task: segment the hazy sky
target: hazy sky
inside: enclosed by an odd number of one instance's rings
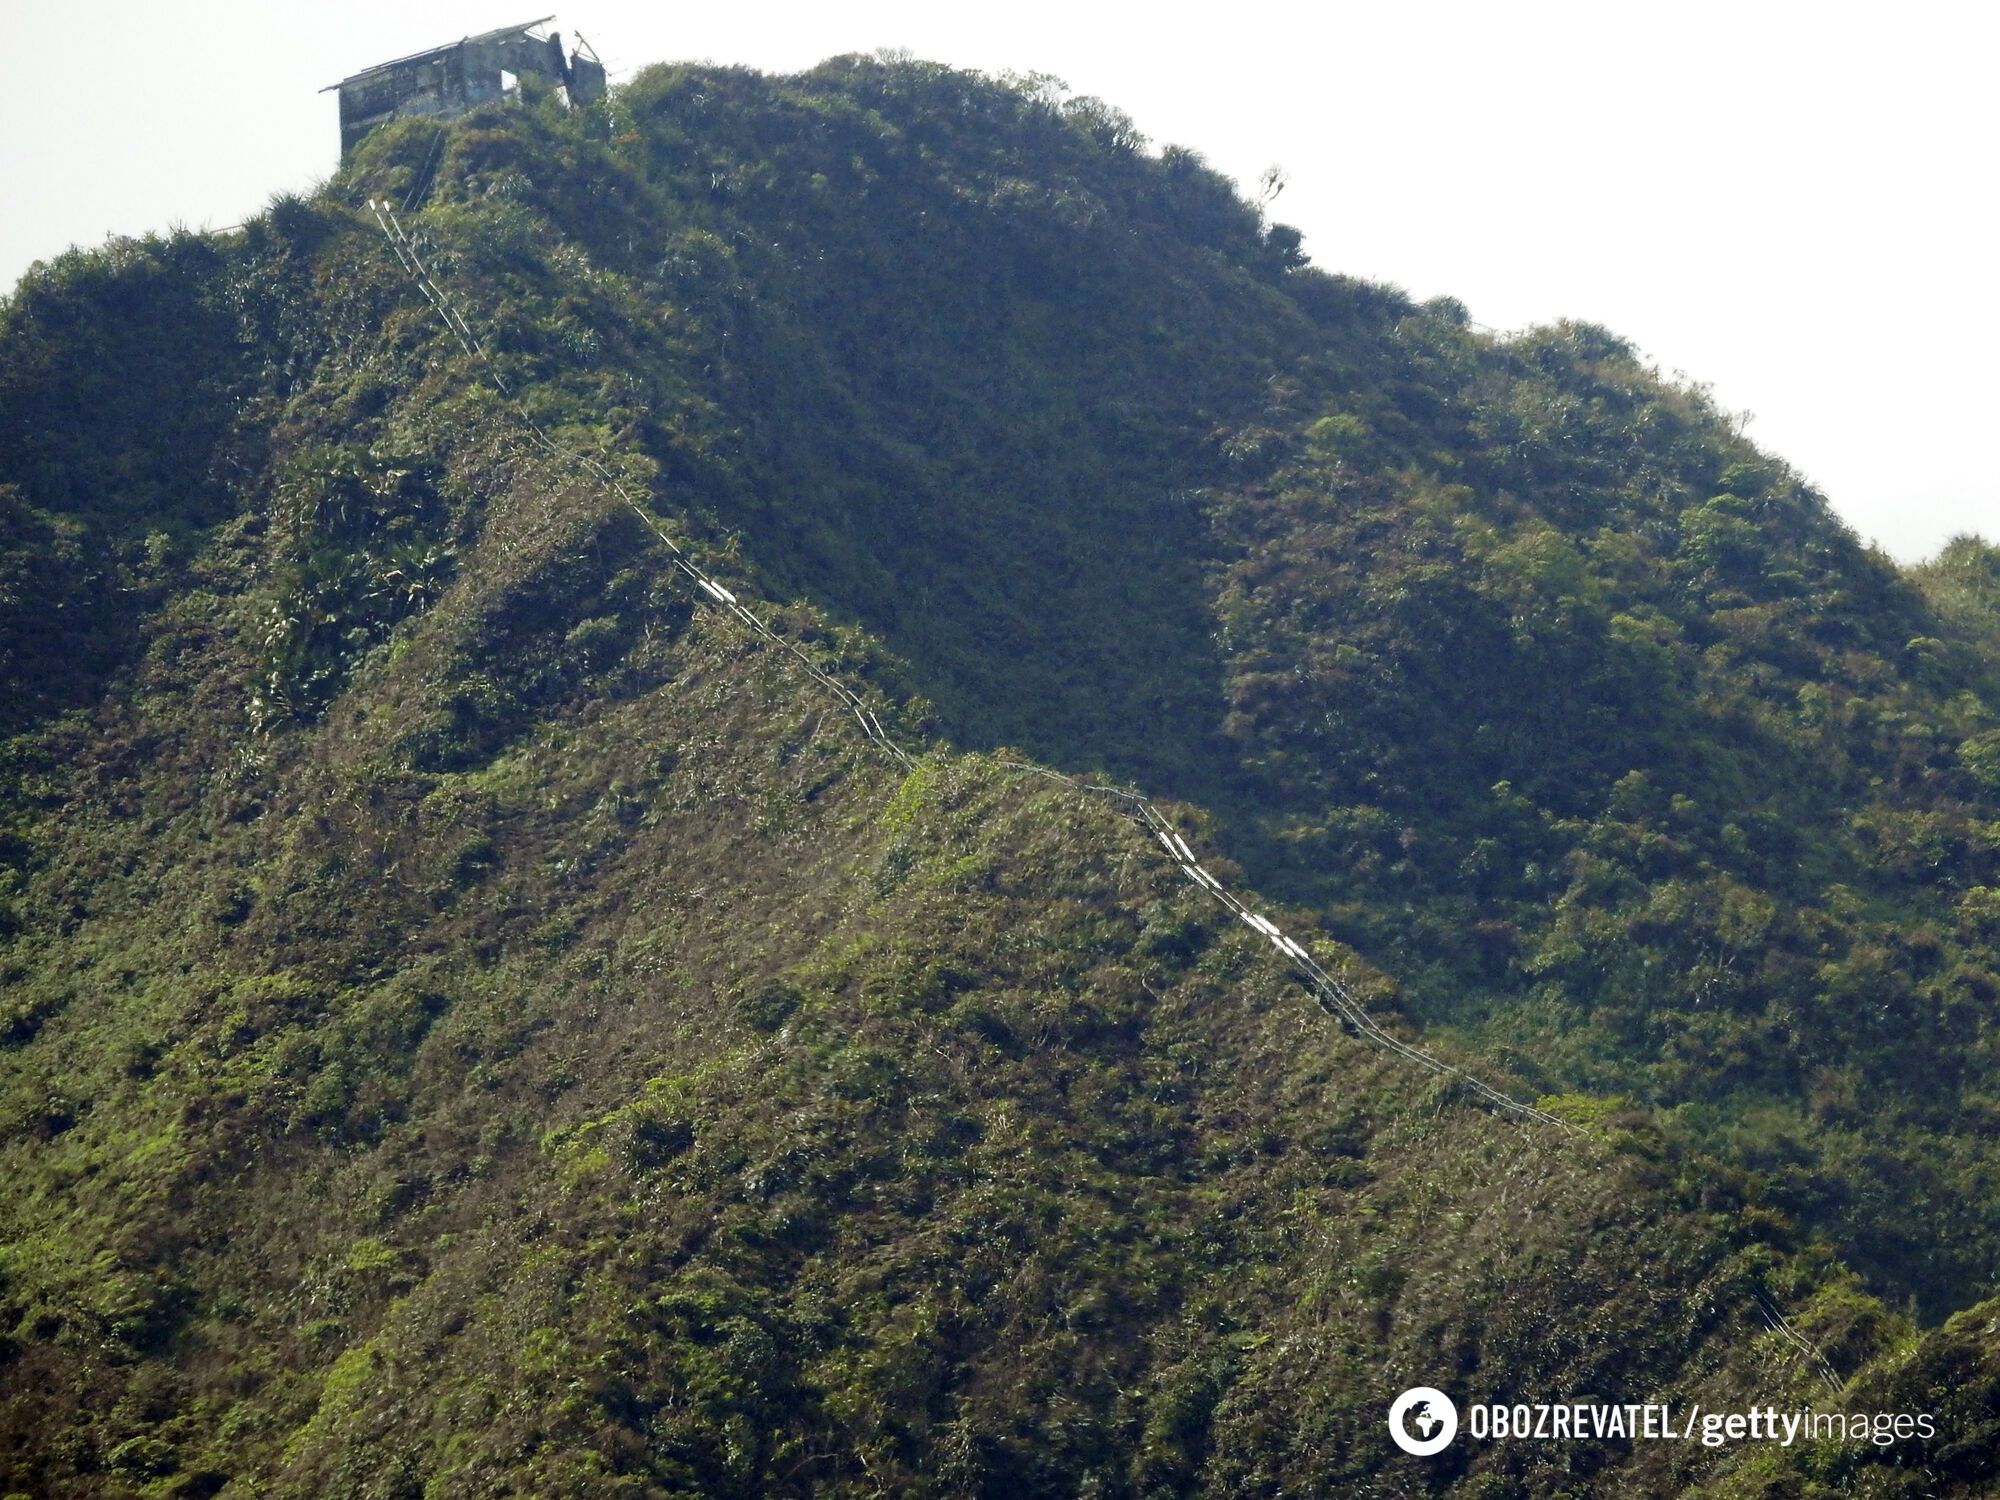
[[[1672,371],[1709,383],[1725,408],[1755,413],[1749,433],[1817,483],[1856,530],[1908,561],[1964,530],[2000,538],[2000,490],[1988,451],[2000,402],[1995,185],[2000,179],[1999,7],[1903,5],[1318,3],[920,5],[873,0],[692,6],[592,0],[558,12],[555,26],[583,30],[618,77],[650,61],[697,58],[789,71],[838,53],[896,47],[962,66],[1048,72],[1125,110],[1154,142],[1189,145],[1245,184],[1276,162],[1290,181],[1272,216],[1299,226],[1318,265],[1464,301],[1479,322],[1506,329],[1566,316],[1608,324]],[[9,286],[32,260],[118,233],[238,222],[278,190],[310,187],[337,164],[336,101],[316,89],[371,63],[533,16],[532,0],[348,0],[270,5],[242,0],[0,0],[0,278]]]

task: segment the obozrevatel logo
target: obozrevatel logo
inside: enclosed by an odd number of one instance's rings
[[[1458,1414],[1454,1403],[1439,1390],[1428,1387],[1413,1387],[1397,1397],[1389,1410],[1388,1425],[1393,1439],[1404,1451],[1417,1456],[1429,1456],[1442,1450],[1454,1437],[1458,1424]]]

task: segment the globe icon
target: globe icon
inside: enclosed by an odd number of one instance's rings
[[[1458,1414],[1455,1402],[1434,1387],[1418,1386],[1404,1391],[1390,1406],[1388,1426],[1395,1444],[1411,1455],[1426,1456],[1437,1453],[1450,1443],[1457,1431]]]

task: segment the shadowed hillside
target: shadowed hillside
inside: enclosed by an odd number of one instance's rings
[[[1574,324],[1498,340],[1457,308],[1323,273],[1187,150],[1154,151],[1102,103],[909,62],[839,59],[798,77],[655,67],[588,112],[548,100],[377,132],[319,198],[280,201],[235,240],[126,243],[36,269],[0,313],[0,661],[7,768],[0,929],[0,1490],[97,1495],[1211,1494],[1969,1494],[1990,1483],[1994,1197],[1994,944],[2000,940],[2000,563],[1969,538],[1909,577],[1859,547],[1794,475],[1604,330]],[[1947,1414],[1943,1437],[1889,1451],[1466,1444],[1418,1461],[1385,1441],[1388,1399],[1419,1382],[1474,1400],[1888,1403]],[[1574,1126],[1524,1124],[1333,1024],[1262,940],[1206,899],[1116,807],[1009,762],[1142,784],[1236,888],[1261,892],[1390,1028]],[[522,421],[607,465],[669,533],[920,756],[907,775],[794,663],[700,600],[610,486],[538,445]],[[488,355],[473,357],[424,300],[361,204],[387,193]],[[1835,1398],[1761,1307],[1785,1308],[1848,1388]]]

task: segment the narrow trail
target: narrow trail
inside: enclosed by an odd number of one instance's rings
[[[605,484],[667,550],[673,564],[693,588],[694,600],[729,618],[788,655],[847,710],[867,740],[905,772],[915,769],[916,759],[898,745],[860,695],[822,668],[799,644],[782,635],[690,557],[634,492],[603,461],[559,443],[533,420],[452,297],[423,259],[423,250],[405,228],[395,205],[386,199],[368,199],[367,204],[395,258],[469,358],[477,363],[505,399],[507,414],[536,448]],[[1324,1014],[1389,1055],[1460,1084],[1475,1098],[1500,1113],[1573,1135],[1577,1128],[1555,1115],[1517,1099],[1426,1050],[1391,1034],[1370,1014],[1363,1002],[1300,943],[1224,886],[1202,863],[1163,811],[1138,790],[1087,781],[1030,762],[1000,761],[1007,768],[1052,780],[1082,795],[1109,800],[1155,839],[1182,874],[1230,914],[1268,942]],[[1769,1298],[1760,1293],[1754,1300],[1770,1332],[1783,1340],[1835,1394],[1842,1389],[1840,1378],[1823,1354],[1790,1324]]]
[[[668,550],[677,569],[696,587],[699,600],[732,616],[765,641],[788,652],[821,687],[835,695],[851,713],[868,739],[906,771],[916,763],[891,737],[857,694],[819,667],[797,644],[782,636],[690,558],[635,495],[600,461],[559,444],[528,416],[502,374],[448,292],[429,269],[392,203],[371,199],[368,204],[393,252],[469,357],[478,362],[507,401],[507,411],[542,451],[580,468],[607,486]],[[1185,877],[1273,946],[1327,1014],[1387,1052],[1465,1085],[1474,1096],[1502,1111],[1567,1131],[1574,1129],[1559,1117],[1517,1100],[1463,1070],[1389,1033],[1371,1016],[1361,1001],[1296,941],[1209,874],[1158,805],[1136,790],[1085,782],[1037,765],[1007,760],[1008,767],[1053,779],[1078,791],[1111,800],[1154,836]]]

